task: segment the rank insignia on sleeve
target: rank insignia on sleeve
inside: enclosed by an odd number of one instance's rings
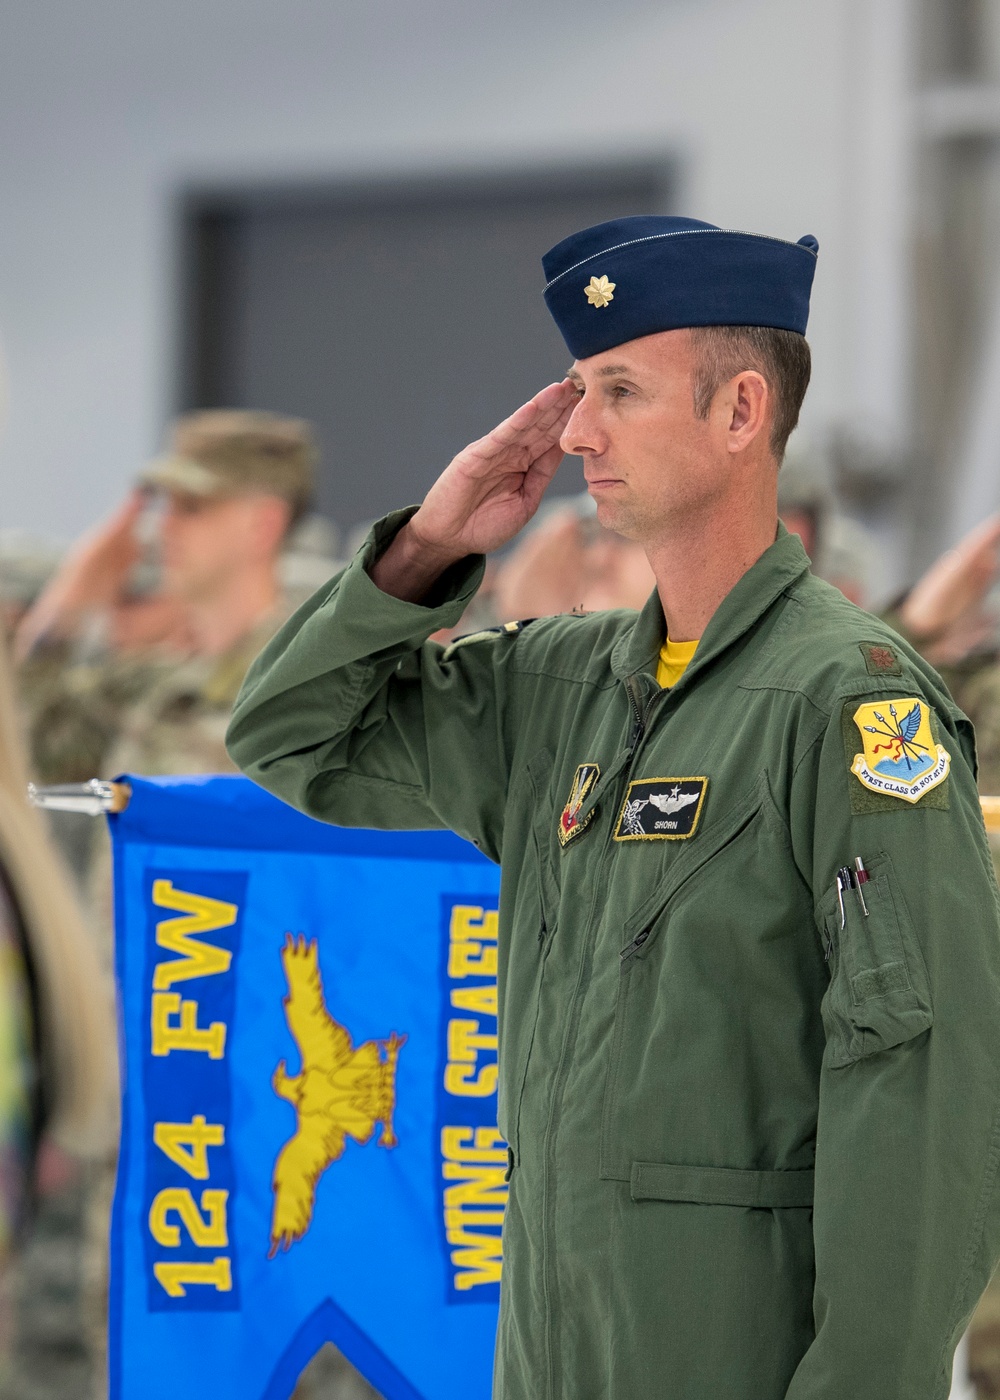
[[[588,827],[593,815],[591,811],[581,822],[579,814],[584,803],[592,791],[600,775],[600,766],[595,763],[585,763],[577,766],[568,800],[561,813],[558,828],[558,839],[563,848]]]
[[[630,783],[614,835],[616,841],[665,839],[672,840],[687,839],[694,835],[703,805],[708,781],[706,777],[636,779]]]
[[[951,756],[933,737],[929,706],[917,697],[863,703],[854,711],[853,720],[861,736],[864,752],[854,754],[851,771],[865,787],[878,794],[903,800],[912,804],[945,781],[949,773]]]
[[[884,676],[902,676],[902,667],[898,654],[894,648],[886,644],[872,643],[860,643],[859,646],[865,661],[866,667],[870,675]]]

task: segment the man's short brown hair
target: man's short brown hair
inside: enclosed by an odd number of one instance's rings
[[[719,388],[744,370],[755,370],[766,380],[773,396],[773,414],[770,445],[777,462],[781,463],[789,436],[797,424],[802,403],[810,380],[811,358],[809,346],[804,336],[796,332],[767,327],[745,326],[709,326],[691,328],[696,360],[693,385],[695,413],[699,418],[707,418],[715,395]]]

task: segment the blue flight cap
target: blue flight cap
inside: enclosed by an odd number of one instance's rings
[[[817,239],[808,235],[794,243],[772,237],[722,229],[701,221],[673,216],[631,216],[599,224],[565,238],[544,256],[545,300],[574,358],[584,359],[637,338],[672,329],[712,325],[748,325],[772,327],[805,334],[818,249]]]

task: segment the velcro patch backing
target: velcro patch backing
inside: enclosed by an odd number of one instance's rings
[[[852,770],[863,743],[854,717],[864,703],[859,697],[846,700],[842,708],[841,723],[847,769],[851,812],[856,815],[907,810],[933,808],[947,810],[949,806],[949,781],[948,777],[921,794],[916,802],[902,800],[898,797],[873,790],[862,782]],[[934,743],[939,743],[934,711],[927,705],[929,722]],[[888,708],[890,700],[879,700],[879,705]]]
[[[865,661],[868,674],[874,676],[902,676],[903,670],[897,651],[891,646],[883,643],[873,643],[861,642],[859,646]]]

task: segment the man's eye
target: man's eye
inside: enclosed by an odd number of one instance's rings
[[[631,397],[631,390],[623,385],[614,385],[611,392],[613,396],[618,398]]]

